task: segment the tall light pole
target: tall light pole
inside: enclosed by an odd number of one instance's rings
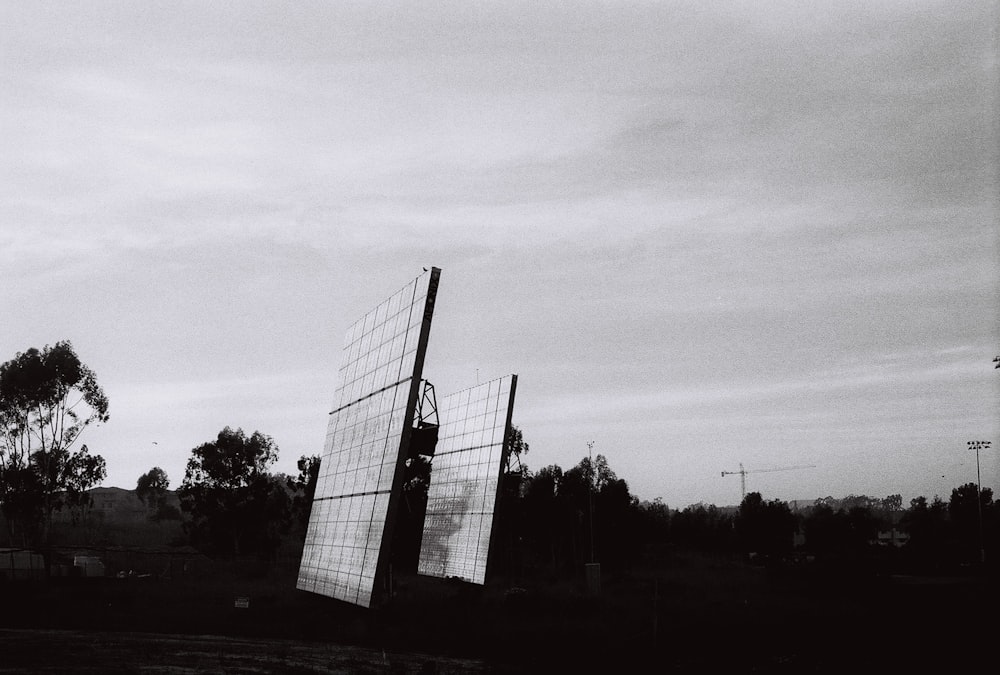
[[[977,468],[977,489],[976,500],[978,509],[979,527],[980,551],[981,564],[985,563],[985,553],[983,527],[980,470],[979,453],[980,449],[987,449],[991,446],[991,441],[970,441],[966,443],[969,448],[976,450]]]
[[[590,540],[590,562],[594,563],[594,545],[593,522],[593,495],[594,489],[595,473],[592,456],[593,441],[587,442],[588,450],[588,456],[590,464],[590,485],[588,485],[588,501]]]

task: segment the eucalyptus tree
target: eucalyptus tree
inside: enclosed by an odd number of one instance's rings
[[[288,493],[287,478],[269,474],[268,469],[277,459],[278,449],[271,437],[256,431],[248,437],[242,429],[235,430],[227,426],[218,435],[216,439],[192,449],[179,492],[182,509],[191,517],[186,526],[196,546],[237,556],[247,553],[272,554],[281,534],[287,530],[291,513],[291,500]]]
[[[61,341],[41,349],[31,348],[0,365],[0,502],[12,540],[17,529],[25,544],[40,527],[42,541],[47,542],[52,513],[66,505],[77,505],[87,501],[86,491],[101,482],[106,474],[105,460],[100,456],[90,454],[86,445],[73,449],[87,427],[108,421],[109,402],[93,371],[80,360],[69,341]]]

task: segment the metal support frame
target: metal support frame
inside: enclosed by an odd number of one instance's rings
[[[407,461],[414,459],[418,456],[433,457],[437,443],[439,430],[439,420],[434,385],[425,380],[421,380],[414,413],[411,441],[408,450]]]
[[[425,379],[421,381],[422,389],[417,401],[416,413],[414,419],[414,428],[420,428],[435,427],[439,426],[439,420],[436,399],[436,395],[434,385]]]

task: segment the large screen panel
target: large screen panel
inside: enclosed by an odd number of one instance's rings
[[[420,574],[445,578],[454,577],[478,584],[484,584],[498,495],[498,485],[505,465],[517,376],[509,375],[449,396],[437,405],[440,424],[438,441],[432,464],[418,568]]]
[[[383,302],[350,327],[346,335],[340,370],[314,497],[296,587],[369,608],[375,600],[375,591],[387,569],[394,517],[402,487],[402,478],[440,272],[433,267]]]

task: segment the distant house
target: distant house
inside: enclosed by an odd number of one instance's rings
[[[879,531],[877,535],[877,543],[882,546],[903,547],[909,540],[909,534],[892,527],[889,531]]]
[[[105,576],[105,566],[102,560],[96,556],[82,555],[76,555],[73,559],[73,566],[78,572],[80,576],[87,577],[101,577]]]
[[[787,503],[790,509],[793,513],[802,511],[807,512],[811,510],[815,505],[817,500],[815,499],[797,499],[795,500],[789,500]]]

